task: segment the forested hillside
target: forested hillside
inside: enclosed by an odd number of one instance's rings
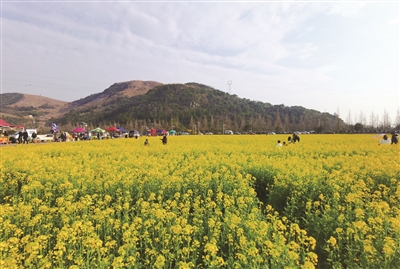
[[[132,96],[119,96],[104,102],[101,106],[78,108],[72,110],[64,115],[64,117],[52,120],[62,125],[75,124],[83,121],[92,125],[104,125],[117,124],[124,125],[128,128],[142,129],[151,127],[181,130],[188,130],[197,129],[203,132],[210,131],[222,131],[222,128],[238,131],[253,131],[258,132],[265,131],[286,132],[310,130],[322,131],[337,130],[339,126],[344,124],[342,120],[333,115],[312,110],[297,106],[289,107],[283,105],[276,105],[245,99],[196,83],[188,83],[186,84],[170,84],[157,86],[142,95]]]

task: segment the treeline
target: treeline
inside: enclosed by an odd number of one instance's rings
[[[88,107],[84,109],[75,109],[66,114],[61,118],[51,120],[61,125],[79,125],[80,121],[95,126],[122,125],[130,129],[158,128],[173,129],[178,131],[195,130],[203,132],[209,131],[214,132],[222,131],[223,128],[238,131],[246,131],[263,132],[267,131],[282,132],[305,131],[313,130],[317,132],[333,131],[346,125],[339,117],[298,106],[290,107],[283,105],[274,105],[242,98],[196,83],[188,83],[186,84],[171,84],[159,86],[149,90],[146,94],[132,97],[122,97],[112,98],[102,106]]]

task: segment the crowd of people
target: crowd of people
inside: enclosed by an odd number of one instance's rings
[[[90,140],[96,138],[100,140],[103,138],[103,134],[99,133],[92,136],[90,132],[86,133],[73,133],[72,135],[67,132],[62,132],[57,135],[57,133],[53,133],[53,142],[79,141],[80,140]],[[16,141],[19,144],[26,144],[30,141],[35,142],[37,135],[35,132],[31,134],[30,138],[28,133],[25,129],[24,131],[18,131],[18,137]],[[387,134],[382,134],[382,137],[377,145],[384,145],[397,144],[399,141],[397,133],[393,132],[390,139]],[[277,147],[288,146],[289,144],[293,144],[300,141],[300,137],[297,133],[293,133],[293,136],[289,136],[286,141],[281,142],[281,140],[277,140]],[[163,145],[167,145],[167,134],[163,134],[161,141]],[[149,146],[149,142],[147,138],[144,143],[145,146]],[[7,131],[3,132],[3,136],[8,137],[9,135]],[[110,138],[112,136],[106,136],[106,138]],[[140,136],[134,136],[136,139]],[[124,136],[128,138],[128,135]]]
[[[391,134],[391,138],[388,137],[388,135],[384,134],[382,138],[379,142],[378,145],[384,145],[397,144],[399,140],[398,138],[398,134],[394,132]],[[279,140],[277,142],[277,146],[279,147],[286,146],[293,143],[300,142],[300,136],[299,138],[298,134],[294,133],[292,138],[289,135],[287,143],[284,140],[282,144],[281,140]]]
[[[294,133],[292,137],[290,136],[289,135],[288,140],[286,143],[284,140],[282,144],[280,139],[279,141],[278,139],[277,143],[278,148],[279,147],[286,146],[290,144],[293,144],[297,142],[300,142],[300,138],[298,134]]]

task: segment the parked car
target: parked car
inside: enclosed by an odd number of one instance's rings
[[[139,138],[140,137],[140,133],[136,130],[133,130],[129,131],[129,136],[130,138],[134,137],[135,138]]]
[[[12,143],[16,143],[18,142],[19,132],[17,132],[13,134],[9,137],[9,141]],[[35,129],[26,129],[26,130],[28,134],[28,141],[31,141],[32,137],[31,137],[33,133],[37,133],[37,130]]]
[[[37,135],[37,137],[33,140],[36,140],[38,142],[43,142],[41,143],[46,142],[53,141],[53,134],[44,134],[42,135]]]

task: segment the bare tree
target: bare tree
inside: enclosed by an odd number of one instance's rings
[[[290,115],[286,114],[284,120],[284,130],[287,132],[291,131],[290,130],[290,125],[289,116]]]
[[[215,126],[214,117],[215,116],[211,115],[210,126],[211,130],[214,130]]]
[[[346,123],[350,129],[352,124],[351,116],[351,112],[349,109],[348,114],[346,121]]]
[[[279,107],[277,110],[275,121],[275,128],[276,132],[281,132],[282,128],[282,123],[280,118]]]
[[[205,131],[209,130],[209,128],[208,121],[206,116],[204,116],[203,122],[202,127],[203,125],[203,130]]]
[[[369,122],[370,127],[373,129],[377,128],[376,127],[376,119],[373,111],[371,111]]]
[[[239,125],[240,130],[244,131],[246,125],[244,117],[242,117],[241,120],[240,127]]]
[[[339,132],[341,128],[340,123],[339,107],[338,106],[337,111],[334,115],[335,115],[336,131]]]
[[[395,128],[398,129],[400,128],[400,106],[397,110],[395,122]]]
[[[381,125],[384,130],[389,130],[391,127],[391,122],[390,117],[386,109],[387,108],[385,108],[382,118],[382,123]]]
[[[362,110],[361,109],[358,122],[364,125],[364,127],[367,123],[366,119],[366,115],[364,114]]]

